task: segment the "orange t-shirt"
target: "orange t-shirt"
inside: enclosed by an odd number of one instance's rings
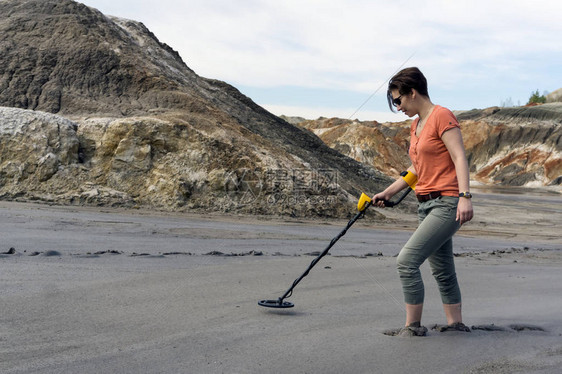
[[[438,191],[445,196],[458,196],[459,190],[455,167],[453,162],[447,149],[441,138],[442,134],[446,131],[456,127],[460,127],[456,118],[452,112],[446,108],[436,105],[428,118],[420,134],[419,139],[416,135],[416,130],[419,119],[413,121],[411,128],[411,139],[409,151],[410,158],[416,171],[418,176],[418,180],[415,191],[417,195],[422,195]]]

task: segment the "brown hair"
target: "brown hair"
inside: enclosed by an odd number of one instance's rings
[[[408,94],[414,89],[420,94],[424,96],[429,97],[426,78],[420,70],[416,67],[409,67],[400,71],[390,79],[387,92],[387,100],[391,111],[395,111],[393,104],[393,98],[391,92],[393,90],[398,90],[401,96]]]

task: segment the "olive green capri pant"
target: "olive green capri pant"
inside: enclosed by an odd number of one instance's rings
[[[460,227],[459,223],[456,219],[458,197],[443,196],[426,202],[419,203],[418,210],[419,226],[397,256],[397,269],[402,283],[405,303],[414,305],[422,304],[424,300],[424,286],[419,267],[428,258],[432,273],[437,283],[443,304],[456,304],[461,302],[461,295],[455,271],[452,237]]]

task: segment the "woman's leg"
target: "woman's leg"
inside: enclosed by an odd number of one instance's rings
[[[462,322],[461,301],[461,294],[456,275],[454,261],[452,238],[444,244],[428,258],[433,275],[438,285],[448,325],[452,325],[453,323]]]
[[[406,304],[406,321],[405,326],[409,326],[417,322],[421,322],[422,313],[423,309],[423,304],[411,305],[413,304]]]
[[[448,325],[452,325],[456,323],[462,323],[462,306],[461,302],[456,304],[443,304],[443,306],[445,313]]]
[[[455,221],[456,211],[455,200],[449,201],[444,201],[440,198],[419,205],[420,224],[417,229],[401,251],[397,259],[397,266],[403,289],[406,306],[406,325],[416,322],[420,322],[424,298],[424,287],[419,268],[423,262],[452,237],[459,227],[458,222]]]

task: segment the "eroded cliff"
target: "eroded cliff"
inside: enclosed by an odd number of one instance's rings
[[[509,108],[492,108],[462,112],[458,114],[470,168],[472,179],[485,184],[496,185],[537,187],[562,185],[562,103],[552,103],[531,107]],[[349,121],[338,119],[319,119],[311,121],[301,121],[300,125],[316,134],[331,147],[364,163],[372,165],[395,177],[411,164],[407,155],[411,121],[400,123],[386,123]]]

